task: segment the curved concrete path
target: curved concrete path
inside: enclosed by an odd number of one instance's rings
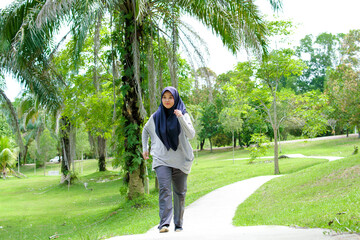
[[[260,226],[236,227],[232,225],[232,219],[238,206],[262,185],[270,180],[280,176],[260,176],[231,184],[215,190],[197,200],[185,209],[183,231],[179,233],[174,232],[174,227],[170,225],[170,232],[160,234],[156,226],[144,234],[121,236],[111,238],[111,240],[162,240],[166,239],[173,240],[197,240],[201,239],[208,240],[233,240],[237,239],[252,240],[332,240],[344,239],[349,240],[359,240],[360,236],[353,234],[335,235],[323,234],[329,230],[319,229],[308,229],[279,226]]]
[[[343,157],[325,156],[306,156],[302,154],[283,154],[286,156],[290,158],[304,158],[321,159],[327,159],[329,161],[333,161],[338,160],[343,158]],[[245,160],[251,159],[249,158],[233,158],[235,159],[231,159],[219,160],[222,161]],[[272,159],[275,157],[271,156],[268,156],[264,157],[260,157],[260,159]]]

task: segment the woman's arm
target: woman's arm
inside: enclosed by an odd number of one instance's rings
[[[184,115],[178,116],[178,119],[181,126],[181,128],[184,132],[187,138],[190,139],[194,138],[195,134],[195,130],[193,126],[191,121],[190,116],[189,114],[185,113]]]
[[[145,125],[142,132],[142,148],[143,150],[142,154],[144,159],[149,159],[149,154],[148,150],[149,151],[148,143],[149,137],[148,126],[149,120]]]

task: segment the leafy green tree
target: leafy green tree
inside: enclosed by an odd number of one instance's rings
[[[37,147],[38,160],[37,164],[38,166],[42,165],[44,169],[44,175],[46,175],[46,163],[52,158],[57,155],[57,141],[51,135],[49,130],[45,129],[42,133],[39,140],[39,144]]]
[[[339,60],[337,56],[338,56],[341,38],[342,38],[342,34],[336,35],[329,33],[321,33],[315,38],[311,35],[307,35],[302,39],[300,41],[300,45],[296,51],[298,56],[304,59],[307,66],[302,75],[297,79],[296,86],[298,87],[297,91],[301,92],[305,92],[313,90],[318,90],[322,92],[324,91],[326,75],[327,68],[334,69]]]
[[[187,104],[187,110],[190,115],[192,118],[193,128],[194,126],[195,132],[195,137],[191,140],[189,141],[196,141],[196,149],[199,150],[200,146],[201,138],[200,140],[199,133],[203,132],[202,131],[201,118],[201,107],[198,105],[193,105],[189,104],[188,106]]]
[[[329,96],[331,105],[334,110],[333,118],[342,123],[348,130],[350,126],[356,126],[359,130],[360,122],[359,98],[360,94],[360,80],[359,76],[360,70],[360,62],[358,58],[360,51],[359,42],[360,44],[360,30],[352,30],[344,36],[341,46],[341,60],[336,69],[328,71],[327,91],[326,92]]]
[[[256,78],[260,81],[260,85],[254,92],[253,96],[258,100],[266,115],[266,119],[271,125],[274,135],[274,174],[279,174],[278,155],[278,133],[280,126],[291,113],[290,112],[291,107],[292,104],[290,100],[295,98],[291,98],[291,92],[283,90],[281,95],[278,90],[281,77],[288,77],[294,75],[301,75],[302,71],[305,67],[302,61],[294,58],[294,51],[287,49],[280,50],[272,51],[267,59],[260,64],[256,73]],[[284,104],[280,104],[281,101]]]
[[[77,130],[76,139],[76,153],[77,159],[83,159],[83,156],[86,152],[87,154],[89,153],[91,149],[89,141],[88,134],[85,130],[85,128],[82,124]]]
[[[243,121],[242,116],[243,112],[240,108],[235,105],[235,106],[226,107],[222,110],[220,114],[219,119],[224,128],[224,130],[232,133],[233,151],[233,163],[235,163],[234,150],[235,146],[234,141],[234,137],[235,133],[239,133],[242,128]]]
[[[64,106],[62,110],[62,115],[67,117],[71,123],[70,128],[72,132],[84,122],[86,129],[94,139],[96,154],[98,161],[99,171],[106,171],[106,142],[111,138],[111,134],[114,121],[113,110],[114,105],[113,86],[111,80],[112,77],[105,65],[97,63],[99,62],[103,63],[107,61],[108,57],[107,47],[109,43],[107,39],[109,34],[108,30],[97,21],[94,27],[95,34],[89,35],[84,44],[82,54],[79,58],[80,63],[78,64],[76,69],[73,63],[74,59],[68,58],[76,42],[73,40],[68,43],[65,49],[58,53],[54,59],[62,73],[66,76],[66,81],[70,85],[61,92],[64,100]],[[99,42],[100,35],[104,36],[105,40]],[[72,144],[72,149],[75,149],[76,143],[75,140]],[[96,55],[92,54],[96,51]]]
[[[201,137],[204,141],[206,138],[209,139],[211,153],[212,151],[212,138],[216,135],[218,131],[220,126],[219,117],[216,105],[213,103],[208,103],[206,104],[205,104],[201,111],[201,115],[200,119],[202,128],[201,127],[201,132],[199,133],[200,139]]]
[[[17,113],[20,119],[22,134],[24,145],[25,151],[24,149],[23,163],[26,164],[27,162],[27,156],[28,148],[31,142],[35,140],[39,145],[39,138],[46,126],[46,114],[45,109],[41,106],[37,100],[34,95],[27,91],[23,93],[23,94],[19,100],[20,101],[17,108]]]
[[[358,107],[360,103],[359,100],[360,89],[359,86],[360,79],[359,78],[359,72],[352,68],[352,66],[347,64],[340,64],[336,69],[336,71],[332,71],[329,76],[327,84],[328,93],[330,97],[330,101],[332,106],[335,110],[335,114],[338,119],[344,123],[348,122],[352,126],[360,127],[360,112]]]
[[[35,167],[35,171],[36,169],[36,164],[38,161],[38,156],[39,158],[37,151],[37,146],[36,141],[31,141],[28,148],[28,153],[30,156],[30,158],[34,161]]]
[[[301,123],[302,135],[304,135],[311,138],[323,135],[327,132],[328,121],[330,118],[330,114],[332,110],[328,103],[328,97],[324,94],[319,91],[311,91],[306,93],[296,96],[295,105],[295,114],[291,117],[297,118],[297,121]]]
[[[205,88],[208,92],[208,100],[209,102],[213,102],[213,100],[214,82],[216,78],[216,74],[210,69],[206,67],[202,67],[202,68],[197,69],[196,74],[197,75],[196,78],[202,82],[203,82],[205,86],[204,90]]]
[[[242,118],[241,130],[237,133],[235,132],[239,139],[239,145],[242,146],[243,144],[248,145],[250,141],[250,137],[253,132],[257,130],[252,119],[253,116],[259,117],[253,114],[256,110],[249,105],[251,101],[250,97],[254,87],[255,87],[255,83],[252,79],[254,72],[255,67],[254,62],[250,61],[245,62],[240,62],[235,66],[234,70],[228,72],[226,78],[224,75],[218,80],[223,82],[222,85],[222,89],[224,93],[224,98],[227,100],[225,104],[231,106],[241,112],[241,120]],[[236,145],[236,141],[234,141],[234,145]]]
[[[0,136],[6,136],[12,138],[13,134],[11,129],[7,121],[5,116],[3,115],[5,114],[0,113]]]
[[[239,142],[240,146],[250,146],[251,142],[251,136],[256,133],[264,133],[268,131],[267,125],[264,121],[264,115],[262,111],[257,109],[253,107],[252,107],[247,110],[247,114],[243,117],[243,121],[242,130],[239,135]]]

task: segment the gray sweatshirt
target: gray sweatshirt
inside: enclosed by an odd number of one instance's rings
[[[184,115],[178,118],[181,127],[181,131],[179,137],[179,145],[176,151],[172,149],[167,150],[165,146],[161,140],[157,135],[155,131],[155,123],[152,115],[144,126],[142,134],[142,140],[143,152],[149,151],[148,141],[150,135],[151,141],[151,150],[150,154],[153,156],[153,160],[152,167],[154,169],[158,166],[166,166],[175,168],[179,169],[188,175],[190,173],[192,162],[194,158],[193,150],[190,144],[188,139],[192,139],[195,135],[195,131],[192,125],[191,120],[189,114],[185,113]]]

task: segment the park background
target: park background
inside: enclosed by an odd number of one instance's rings
[[[149,205],[153,207],[156,188],[150,162],[144,162],[139,151],[141,126],[159,104],[161,88],[170,84],[178,88],[196,129],[197,135],[191,142],[197,156],[208,149],[212,153],[214,147],[232,147],[232,157],[235,163],[235,149],[251,159],[245,163],[250,164],[267,154],[273,154],[272,175],[287,172],[281,168],[279,141],[356,133],[359,126],[359,32],[352,12],[355,8],[354,1],[336,6],[336,16],[345,13],[344,17],[334,18],[334,8],[327,8],[335,2],[301,4],[308,6],[302,11],[291,12],[287,17],[273,17],[269,1],[262,9],[269,12],[269,18],[259,13],[259,22],[246,21],[258,35],[239,30],[239,36],[230,36],[221,29],[215,30],[222,38],[213,38],[206,49],[203,39],[208,40],[209,31],[191,19],[186,25],[178,15],[183,12],[176,8],[169,8],[163,13],[171,20],[161,33],[148,26],[142,29],[151,13],[136,23],[135,31],[142,31],[143,37],[129,44],[123,26],[116,25],[112,20],[122,21],[122,17],[105,14],[101,4],[93,4],[94,14],[85,11],[89,6],[79,6],[83,12],[70,24],[71,19],[62,18],[61,11],[55,12],[61,21],[57,21],[51,11],[57,7],[50,4],[42,11],[37,7],[35,15],[43,17],[43,22],[30,22],[34,16],[24,1],[18,1],[19,5],[9,5],[8,11],[2,11],[1,34],[4,44],[1,51],[2,65],[2,105],[1,126],[2,176],[14,181],[13,176],[23,178],[20,183],[31,183],[31,175],[37,186],[44,184],[38,173],[48,178],[49,170],[56,170],[61,176],[51,177],[57,190],[64,191],[55,182],[65,183],[68,188],[88,190],[87,179],[103,180],[103,178],[118,181],[118,198],[129,200],[130,208]],[[322,30],[311,30],[292,20],[292,16],[298,16],[299,12]],[[12,100],[8,98],[5,85],[11,94],[15,92],[5,79],[22,82],[23,91]],[[58,41],[63,39],[63,20],[76,30],[58,46]],[[313,19],[317,8],[320,13],[328,13],[331,17]],[[49,160],[57,156],[63,160],[59,165],[50,164]],[[128,77],[126,61],[135,64],[130,68],[134,78]],[[92,163],[91,171],[96,172],[95,179],[86,170],[86,163]],[[356,152],[355,140],[347,148],[347,153]],[[222,41],[238,57],[233,57],[222,45]],[[114,57],[135,55],[123,61]],[[289,1],[284,1],[284,14],[288,5]],[[43,24],[47,31],[36,29]],[[278,1],[273,1],[274,8],[279,7]],[[128,27],[131,34],[135,32],[134,27]],[[145,195],[139,202],[134,199]],[[321,7],[329,11],[319,11]],[[343,25],[340,20],[347,20]]]

